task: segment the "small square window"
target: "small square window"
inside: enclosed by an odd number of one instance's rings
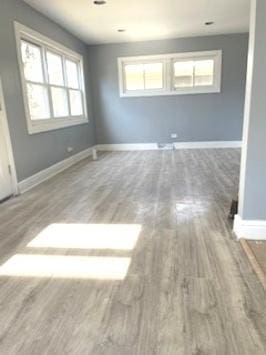
[[[124,70],[125,74],[125,86],[127,91],[142,90],[154,90],[163,88],[163,63],[145,63],[143,64],[130,64],[126,65]]]

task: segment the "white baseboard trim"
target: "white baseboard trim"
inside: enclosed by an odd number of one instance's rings
[[[136,143],[134,144],[98,144],[97,146],[97,150],[102,151],[131,151],[150,150],[157,150],[158,148],[157,144],[155,143]]]
[[[234,225],[233,229],[238,239],[257,240],[266,240],[266,220],[244,220],[238,215],[236,215],[234,221]]]
[[[177,142],[173,143],[175,149],[196,149],[217,148],[240,148],[243,142],[239,141],[213,141],[211,142]],[[102,151],[132,151],[153,150],[163,150],[166,148],[159,148],[157,143],[135,143],[133,144],[101,144],[97,145],[97,150]]]
[[[23,193],[29,190],[43,182],[47,180],[61,172],[80,161],[92,155],[93,146],[89,148],[80,152],[49,167],[48,168],[41,171],[18,183],[18,188],[20,193]]]
[[[180,142],[174,143],[175,147],[175,149],[206,149],[225,148],[241,148],[242,144],[242,141],[207,141],[203,142]]]

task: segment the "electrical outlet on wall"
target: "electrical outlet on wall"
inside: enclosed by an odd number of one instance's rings
[[[172,139],[177,138],[177,134],[175,133],[171,133],[171,138],[174,138]]]
[[[75,149],[72,147],[67,147],[67,152],[70,153]]]

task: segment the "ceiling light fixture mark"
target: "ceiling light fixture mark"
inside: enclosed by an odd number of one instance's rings
[[[95,0],[93,3],[96,5],[105,5],[106,3],[106,1],[102,0]]]

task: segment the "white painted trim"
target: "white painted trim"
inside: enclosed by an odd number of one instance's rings
[[[250,125],[251,106],[251,102],[253,86],[254,64],[254,56],[256,36],[256,26],[257,2],[256,0],[252,0],[250,8],[249,41],[248,55],[247,70],[246,82],[245,103],[244,111],[243,134],[243,147],[241,157],[240,171],[239,186],[239,200],[238,209],[241,215],[244,209],[244,199],[246,183],[247,158],[249,146],[248,141]]]
[[[73,51],[57,42],[26,26],[25,26],[18,22],[14,21],[15,37],[16,41],[17,57],[20,74],[26,120],[29,135],[32,134],[49,131],[72,126],[89,123],[89,120],[87,110],[86,91],[84,74],[83,57],[78,53]],[[66,85],[60,86],[49,84],[48,78],[47,61],[46,63],[45,52],[47,49],[58,54],[63,57],[63,70],[65,70],[65,60],[69,59],[78,63],[79,73],[79,79],[80,85],[79,90],[82,95],[82,105],[84,114],[79,116],[71,116],[70,113],[69,97],[68,100],[69,116],[65,117],[53,117],[53,109],[50,94],[50,87],[57,87],[64,88],[69,96],[69,92],[72,88],[67,87]],[[21,39],[27,40],[41,47],[42,53],[42,61],[44,76],[44,82],[42,83],[32,82],[25,79],[21,54],[21,49],[20,47]],[[44,120],[31,120],[30,112],[28,104],[27,91],[26,83],[38,84],[44,86],[48,89],[48,94],[50,113],[50,119]]]
[[[241,141],[215,141],[213,142],[177,142],[173,143],[175,149],[191,149],[224,148],[241,148]],[[99,151],[132,151],[153,150],[161,150],[165,148],[159,148],[157,143],[136,143],[132,144],[100,144],[96,146]]]
[[[136,143],[132,144],[101,144],[97,145],[97,150],[100,151],[132,151],[151,150],[158,150],[158,145],[155,143]]]
[[[266,240],[266,220],[244,220],[238,215],[236,215],[234,221],[234,225],[233,229],[238,239],[257,240]]]
[[[17,21],[14,21],[15,30],[24,34],[28,37],[31,37],[33,41],[35,40],[43,43],[50,47],[52,47],[57,50],[64,52],[74,59],[82,59],[82,56],[78,53],[77,52],[72,50],[58,42],[53,40],[52,39],[29,27],[24,25]]]
[[[0,79],[0,102],[1,108],[3,115],[3,127],[6,140],[7,151],[9,163],[11,168],[11,176],[13,193],[15,195],[19,194],[18,193],[18,186],[17,175],[12,145],[9,129],[6,111],[3,89],[1,78]]]
[[[29,190],[43,182],[51,178],[61,172],[80,161],[92,155],[93,147],[91,147],[74,155],[49,167],[49,168],[43,170],[20,182],[19,183],[19,189],[20,193],[23,193]]]
[[[209,51],[203,51],[183,52],[178,52],[162,54],[152,55],[129,56],[127,57],[120,57],[118,58],[124,60],[122,61],[139,62],[137,61],[148,62],[154,60],[159,60],[175,58],[196,58],[201,57],[212,56],[218,53],[223,51],[219,50],[211,50]]]
[[[117,60],[118,66],[119,88],[119,93],[121,98],[138,97],[165,96],[179,95],[196,94],[217,93],[221,92],[222,61],[222,50],[213,50],[209,51],[187,52],[166,54],[141,56],[123,57],[119,57]],[[202,59],[205,58],[214,60],[214,85],[197,87],[175,89],[173,83],[173,65],[175,60],[193,60]],[[152,63],[157,61],[163,64],[163,88],[159,89],[127,91],[125,85],[125,77],[124,68],[126,64],[135,64]]]
[[[203,149],[228,148],[241,148],[243,142],[239,141],[205,141],[203,142],[180,142],[174,143],[175,149]]]

